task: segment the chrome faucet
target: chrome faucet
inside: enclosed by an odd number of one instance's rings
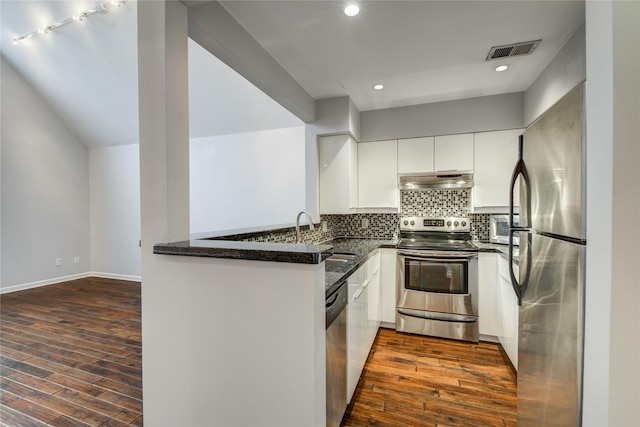
[[[309,224],[309,230],[312,231],[314,230],[314,227],[312,218],[308,211],[304,210],[303,210],[298,213],[296,220],[296,243],[301,243],[300,224],[300,218],[302,214],[306,214],[308,218]]]

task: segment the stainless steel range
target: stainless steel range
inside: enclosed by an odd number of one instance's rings
[[[400,241],[398,246],[396,331],[469,341],[478,342],[478,263],[477,249],[471,242],[469,218],[457,218],[408,217],[400,219]]]

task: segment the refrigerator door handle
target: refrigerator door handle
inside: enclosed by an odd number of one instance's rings
[[[519,151],[518,160],[514,168],[510,184],[509,203],[509,225],[510,229],[515,229],[514,218],[514,192],[516,183],[519,176],[522,176],[525,186],[525,200],[524,213],[520,205],[519,228],[526,228],[531,227],[530,220],[531,217],[530,212],[531,201],[530,190],[530,181],[527,169],[523,159],[523,147],[524,135],[519,135]]]
[[[531,227],[530,220],[531,216],[530,211],[531,202],[530,181],[526,166],[523,159],[523,147],[524,135],[519,135],[519,157],[513,172],[510,185],[509,227],[509,270],[512,286],[518,299],[518,305],[522,306],[522,299],[526,290],[529,280],[531,265],[531,244],[532,240],[530,231],[528,227]],[[513,270],[514,261],[513,248],[513,240],[515,233],[527,232],[527,239],[520,239],[519,245],[520,249],[524,248],[525,259],[522,258],[523,250],[520,251],[520,255],[525,264],[524,276],[519,283]],[[525,206],[520,206],[519,226],[517,228],[514,223],[514,192],[516,183],[519,176],[523,178],[524,186]]]
[[[509,272],[512,286],[518,299],[518,305],[522,306],[522,301],[527,289],[530,277],[532,261],[532,235],[530,231],[519,229],[512,229],[509,233]],[[522,232],[526,233],[527,239],[522,239],[520,235],[519,244],[520,252],[519,266],[522,267],[522,261],[524,261],[524,277],[521,273],[520,276],[523,281],[519,282],[515,275],[514,268],[513,235]],[[522,256],[524,251],[524,259]],[[522,251],[523,246],[525,250]]]

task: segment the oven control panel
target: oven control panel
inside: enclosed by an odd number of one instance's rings
[[[404,217],[400,219],[400,231],[430,231],[453,232],[470,232],[470,222],[469,218],[449,217]]]

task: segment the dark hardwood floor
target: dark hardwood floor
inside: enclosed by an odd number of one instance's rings
[[[140,283],[98,278],[86,278],[0,296],[0,426],[93,426],[112,427],[132,425],[142,426],[141,300]]]
[[[0,296],[0,426],[142,426],[142,381],[140,283],[109,279],[87,278]],[[504,360],[498,345],[489,343],[471,344],[412,335],[380,329],[352,401],[343,420],[343,426],[516,426],[516,379],[508,363]]]
[[[351,403],[341,425],[345,427],[378,426],[412,427],[427,426],[516,426],[516,377],[509,363],[505,360],[498,344],[484,343],[475,344],[399,333],[386,329],[380,329]]]

